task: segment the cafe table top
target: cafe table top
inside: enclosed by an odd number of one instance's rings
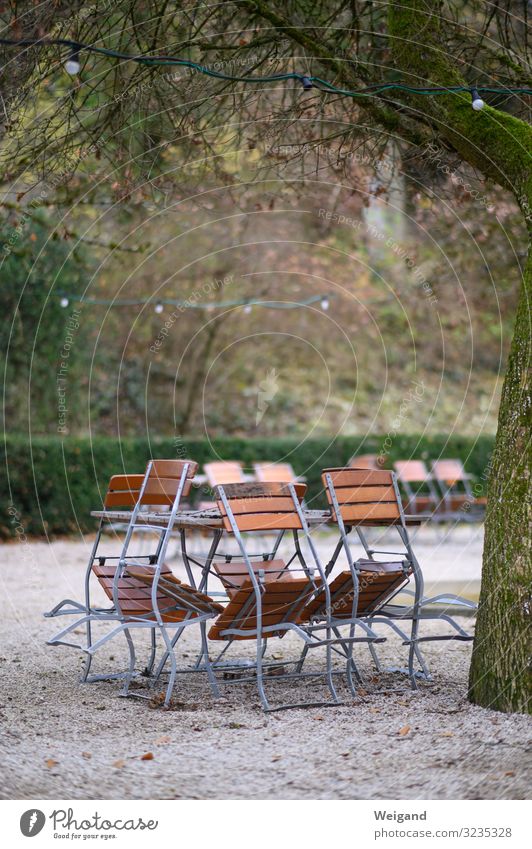
[[[219,530],[224,528],[222,516],[219,510],[215,507],[210,509],[178,511],[174,525],[175,530],[184,529],[208,529]],[[154,512],[141,510],[136,518],[138,523],[161,527],[165,527],[168,523],[169,511]],[[312,510],[304,508],[303,512],[309,527],[316,527],[329,524],[335,525],[329,510]],[[91,512],[92,517],[118,523],[129,523],[132,513],[126,510],[104,510]],[[419,525],[430,517],[424,514],[405,516],[406,525]],[[372,521],[365,520],[359,525],[382,527],[390,524],[389,522],[380,520]]]

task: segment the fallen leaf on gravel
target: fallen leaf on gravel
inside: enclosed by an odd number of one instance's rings
[[[368,695],[368,691],[364,689],[361,688],[357,690],[357,694],[360,696],[364,696]]]
[[[82,753],[82,757],[86,759],[91,759],[92,755],[90,752],[85,751],[83,752]]]
[[[153,753],[149,752],[147,752],[140,757],[141,760],[145,761],[154,759],[154,757]]]
[[[369,710],[370,713],[380,713],[380,709],[372,707],[370,707]]]
[[[232,729],[238,729],[247,727],[243,724],[238,722],[233,721],[228,723],[228,727]]]
[[[121,759],[118,759],[112,763],[112,766],[118,769],[123,768],[125,765],[125,761]]]
[[[342,757],[346,758],[350,756],[350,752],[343,752],[345,753],[341,753],[341,757]]]
[[[505,774],[505,776],[515,776],[515,772],[513,771],[506,771]]]
[[[398,732],[398,734],[401,736],[405,736],[409,733],[411,729],[409,725],[404,725]]]
[[[57,761],[52,758],[48,758],[45,762],[47,767],[50,768],[51,768],[57,765],[58,763],[58,761]]]
[[[318,715],[313,717],[313,719],[317,721],[323,721],[324,717],[321,715]]]
[[[167,744],[171,742],[171,738],[167,735],[163,735],[155,740],[155,744],[158,745],[162,745]]]
[[[280,761],[282,758],[282,756],[280,755],[274,755],[271,760],[272,760],[272,762]]]
[[[453,737],[454,735],[454,733],[450,731],[446,731],[442,732],[441,736],[446,737]]]
[[[272,657],[275,659],[280,659],[284,657],[284,653],[281,651],[276,651],[272,653]]]
[[[164,690],[162,693],[153,696],[148,703],[148,706],[153,709],[157,709],[160,708],[164,710],[171,711],[186,710],[191,711],[198,710],[200,706],[194,703],[188,704],[171,698],[169,705],[165,708],[164,703],[166,694]]]

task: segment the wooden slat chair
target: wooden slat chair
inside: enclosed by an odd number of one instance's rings
[[[363,469],[378,469],[382,468],[382,464],[379,461],[379,455],[375,454],[366,454],[364,455],[354,455],[349,462],[349,467]]]
[[[246,482],[246,477],[243,470],[241,461],[214,461],[204,465],[204,471],[207,477],[208,484],[213,488],[221,485]]]
[[[475,497],[471,487],[471,476],[466,472],[462,463],[459,459],[440,459],[432,463],[432,474],[442,496],[445,512],[448,518],[457,520],[478,521],[483,519],[486,502],[486,497]]]
[[[335,619],[350,619],[354,616],[363,618],[376,611],[408,583],[410,571],[404,569],[401,563],[389,562],[388,563],[359,559],[356,563],[356,578],[358,587],[357,608],[353,612],[353,604],[355,596],[353,577],[350,570],[343,571],[334,578],[330,585],[331,605]],[[318,593],[306,609],[305,614],[309,619],[324,618],[326,613],[324,592]]]
[[[117,560],[116,554],[100,552],[100,547],[105,539],[101,536],[109,526],[117,527],[116,522],[102,518],[99,523],[95,539],[85,574],[85,602],[83,603],[68,598],[61,601],[50,611],[44,614],[46,618],[52,618],[63,615],[73,615],[100,609],[93,606],[90,599],[90,579],[93,574],[93,566],[98,558],[102,564],[107,560]],[[111,476],[103,501],[104,509],[111,508],[115,509],[119,508],[130,511],[134,508],[139,498],[145,475],[141,474],[121,474]],[[130,522],[130,518],[118,524],[121,530],[128,527]],[[144,555],[148,559],[151,555]],[[139,558],[143,556],[139,553]]]
[[[375,624],[384,623],[393,629],[409,647],[408,673],[413,689],[417,686],[416,677],[430,677],[418,644],[428,640],[473,639],[448,613],[449,608],[456,614],[475,607],[467,600],[451,594],[425,598],[422,571],[413,551],[406,524],[404,510],[396,476],[391,470],[324,469],[322,476],[333,520],[338,524],[340,538],[326,570],[327,577],[331,574],[342,550],[346,556],[348,567],[333,579],[330,586],[332,607],[335,615],[341,618],[347,616],[351,605],[351,615],[366,621],[373,630]],[[402,551],[391,551],[370,547],[364,532],[365,527],[392,527],[396,529],[402,545]],[[455,633],[441,636],[419,636],[419,624],[422,619],[437,619],[450,624]],[[405,588],[411,577],[414,582],[413,605],[400,605],[391,603],[394,597]],[[365,551],[367,558],[353,559],[348,534],[354,529]],[[310,619],[324,615],[323,601],[318,596],[309,605],[306,612]],[[398,626],[397,621],[411,621],[410,637]],[[378,670],[380,666],[373,643],[369,642],[369,648]],[[392,554],[398,557],[396,561],[374,559]],[[416,659],[421,670],[414,669]]]
[[[430,513],[433,519],[438,519],[443,507],[442,500],[435,487],[432,476],[422,460],[395,461],[394,467],[400,487],[404,494],[403,503],[406,512],[413,514]]]
[[[291,464],[284,462],[255,462],[253,466],[256,478],[260,482],[272,482],[295,483],[303,479],[296,475]]]
[[[217,564],[215,568],[228,590],[229,602],[224,611],[212,625],[208,635],[210,641],[225,641],[230,644],[239,640],[254,640],[256,644],[256,658],[254,667],[261,705],[265,711],[292,707],[297,705],[271,706],[266,695],[264,685],[263,641],[272,637],[280,637],[293,630],[310,648],[315,645],[327,646],[327,669],[317,674],[325,675],[333,702],[314,702],[300,704],[296,706],[338,704],[338,698],[332,681],[331,646],[334,641],[328,631],[326,640],[320,640],[300,625],[302,612],[324,580],[324,573],[309,536],[301,504],[306,488],[305,484],[287,484],[279,482],[219,486],[218,491],[218,505],[223,517],[225,530],[234,536],[239,546],[243,559],[242,563]],[[253,564],[242,534],[261,533],[281,530],[293,532],[295,552],[288,564],[284,560],[264,561]],[[299,541],[299,534],[303,534],[310,544],[315,566],[310,569],[304,561]],[[294,573],[292,564],[297,558],[299,564],[299,574]]]
[[[245,483],[248,479],[243,470],[241,461],[213,461],[203,465],[203,469],[205,474],[208,487],[213,491],[218,485],[238,483]],[[214,508],[216,505],[214,500],[202,499],[199,504],[199,508],[204,510]]]
[[[130,663],[127,672],[110,675],[92,676],[92,681],[112,677],[124,679],[123,695],[128,695],[130,683],[135,673],[135,650],[130,631],[140,628],[149,628],[153,636],[156,632],[162,636],[165,648],[164,661],[170,658],[171,670],[164,703],[169,704],[177,670],[174,648],[176,641],[186,626],[199,622],[202,633],[202,643],[206,645],[205,621],[221,613],[222,608],[209,597],[175,578],[164,562],[166,552],[181,497],[188,493],[197,465],[191,461],[173,460],[156,460],[150,462],[138,490],[138,476],[132,476],[133,480],[118,476],[112,479],[104,502],[106,507],[129,506],[133,508],[121,555],[110,557],[99,554],[96,542],[89,562],[88,576],[95,575],[112,603],[111,609],[97,609],[91,606],[88,588],[85,606],[77,606],[85,615],[47,641],[50,645],[75,645],[64,639],[82,624],[86,625],[87,641],[85,646],[74,646],[86,652],[88,658],[83,680],[87,680],[92,657],[106,642],[124,632],[130,653]],[[136,532],[150,528],[158,538],[151,554],[131,555],[129,549]],[[167,526],[148,525],[140,519],[143,505],[169,507]],[[97,642],[92,641],[91,625],[96,622],[110,623],[115,627]],[[216,681],[206,660],[206,669],[213,691],[217,694]],[[173,639],[169,632],[169,627],[178,627]],[[155,677],[156,681],[162,671],[161,663]]]

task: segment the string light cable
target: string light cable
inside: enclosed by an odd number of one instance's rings
[[[263,76],[251,75],[230,75],[189,60],[171,56],[159,55],[152,56],[129,54],[114,50],[65,39],[30,39],[7,39],[1,38],[0,46],[22,48],[57,46],[64,48],[69,52],[64,65],[67,72],[73,76],[80,72],[82,52],[97,54],[118,60],[129,61],[148,66],[175,66],[189,68],[209,77],[226,81],[249,83],[271,83],[294,80],[300,83],[305,91],[316,89],[326,93],[331,93],[354,98],[363,97],[375,97],[395,90],[417,95],[434,96],[456,93],[468,92],[472,99],[472,108],[479,112],[485,105],[480,94],[499,94],[532,95],[532,88],[524,87],[489,86],[428,86],[418,87],[399,82],[376,83],[356,91],[338,87],[324,79],[307,74],[288,72]]]
[[[202,303],[185,299],[155,299],[151,297],[139,299],[121,299],[89,298],[79,295],[62,292],[58,294],[60,306],[66,308],[73,302],[79,302],[83,305],[102,305],[114,307],[141,306],[153,303],[155,313],[160,314],[164,312],[165,306],[170,306],[184,311],[188,309],[217,310],[243,306],[244,312],[249,313],[253,307],[262,307],[272,309],[295,309],[319,303],[322,311],[328,311],[332,295],[328,294],[315,295],[301,301],[284,301],[245,299],[220,302]]]

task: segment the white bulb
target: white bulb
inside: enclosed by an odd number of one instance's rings
[[[327,311],[329,308],[329,300],[327,297],[323,297],[321,300],[321,306],[322,310]]]
[[[250,304],[246,304],[244,307],[244,313],[247,314],[251,313],[252,308]]]
[[[164,308],[163,304],[159,302],[155,305],[154,311],[155,309],[155,313],[160,314],[163,312]]]
[[[80,70],[80,64],[76,59],[70,58],[65,63],[65,69],[69,75],[77,75]]]
[[[472,107],[475,111],[479,111],[484,108],[485,104],[483,100],[479,98],[476,99],[472,101]]]
[[[64,297],[62,297],[60,301],[60,306],[64,308],[68,307],[69,303],[69,302],[68,298]]]

